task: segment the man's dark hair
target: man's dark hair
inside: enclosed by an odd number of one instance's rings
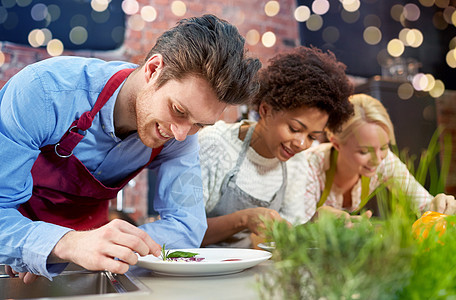
[[[257,110],[261,102],[269,103],[275,111],[284,111],[302,107],[316,108],[325,112],[329,115],[327,128],[333,131],[338,131],[340,127],[353,113],[353,108],[348,99],[353,92],[354,88],[345,73],[346,66],[337,60],[334,54],[329,51],[324,54],[319,48],[299,46],[290,51],[279,54],[271,59],[267,68],[263,68],[259,73],[260,83],[260,90],[252,102],[253,108]]]
[[[262,67],[259,59],[246,57],[245,40],[239,33],[236,27],[225,21],[220,19],[213,15],[202,15],[204,16],[183,19],[174,27],[164,33],[158,38],[156,43],[147,56],[146,61],[154,54],[162,54],[164,63],[164,68],[156,82],[158,89],[170,79],[179,80],[189,76],[199,76],[209,82],[220,101],[232,105],[243,104],[248,102],[258,90],[257,71]]]

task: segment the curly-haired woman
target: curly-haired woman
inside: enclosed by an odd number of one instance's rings
[[[279,54],[270,60],[269,66],[260,71],[260,90],[252,102],[252,107],[259,115],[258,123],[245,120],[231,125],[221,121],[199,132],[200,155],[203,183],[203,191],[206,208],[208,228],[201,246],[249,248],[253,246],[249,237],[251,233],[257,234],[265,219],[284,219],[291,223],[302,223],[308,221],[303,210],[302,187],[294,186],[292,180],[286,180],[303,174],[300,152],[310,147],[313,141],[320,137],[326,128],[335,131],[352,115],[353,109],[348,99],[354,89],[345,73],[345,65],[338,61],[332,52],[324,52],[317,48],[298,47],[288,52]]]

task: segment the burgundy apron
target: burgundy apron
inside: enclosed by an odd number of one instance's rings
[[[85,135],[85,131],[90,128],[95,116],[133,69],[125,69],[116,73],[110,78],[100,94],[92,110],[83,113],[79,119],[74,121],[68,130],[57,144],[44,146],[41,151],[31,170],[33,179],[33,192],[30,200],[19,207],[19,211],[25,216],[34,221],[43,221],[71,228],[77,230],[87,230],[100,227],[108,222],[108,211],[110,200],[116,197],[117,193],[134,177],[156,157],[163,147],[153,149],[149,162],[131,174],[113,187],[107,187],[95,178],[79,159],[74,156],[72,151]]]

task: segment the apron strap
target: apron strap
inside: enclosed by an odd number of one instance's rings
[[[331,148],[330,159],[330,166],[326,173],[325,186],[320,199],[318,203],[317,204],[317,208],[321,207],[325,202],[326,201],[329,194],[330,193],[336,171],[337,159],[338,155],[338,151],[333,148]]]
[[[351,214],[356,214],[360,212],[362,208],[366,205],[369,199],[370,199],[369,194],[370,177],[362,176],[361,177],[361,201],[359,207]]]
[[[324,204],[328,197],[332,187],[336,171],[338,151],[332,147],[330,157],[330,168],[326,172],[325,187],[323,191],[320,199],[317,204],[317,208],[321,207]],[[367,203],[369,199],[369,193],[370,177],[361,176],[361,201],[359,207],[352,213],[358,213]]]
[[[130,69],[123,69],[115,73],[107,82],[105,86],[99,95],[93,108],[89,111],[84,112],[81,117],[73,122],[67,132],[55,146],[55,151],[57,155],[63,158],[71,156],[73,152],[73,150],[83,138],[87,129],[91,127],[94,118],[99,111],[110,98],[125,79],[134,69],[128,68]]]

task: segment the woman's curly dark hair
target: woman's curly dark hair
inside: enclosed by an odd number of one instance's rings
[[[269,103],[275,111],[291,110],[301,107],[317,108],[328,113],[328,118],[327,128],[333,132],[337,132],[342,124],[353,114],[353,108],[348,99],[353,92],[354,88],[345,73],[346,66],[337,60],[334,54],[329,51],[325,53],[318,48],[301,46],[295,48],[291,51],[279,54],[270,60],[268,67],[261,69],[259,73],[260,85],[260,91],[252,100],[253,109],[257,111],[261,102]]]

